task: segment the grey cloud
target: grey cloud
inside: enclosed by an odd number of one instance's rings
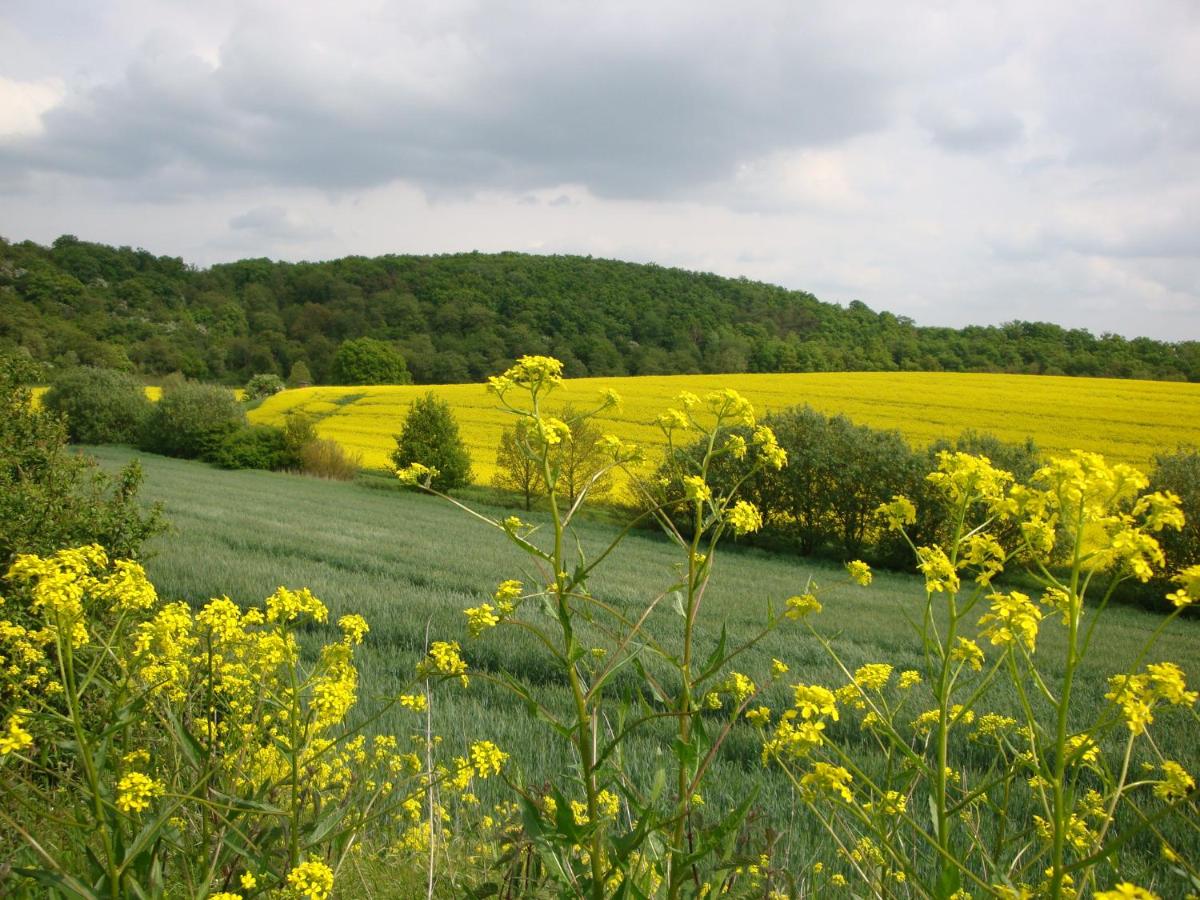
[[[307,223],[289,214],[284,207],[276,205],[269,205],[251,209],[230,219],[229,226],[232,231],[276,241],[285,241],[307,240],[332,235],[332,229]]]
[[[828,143],[884,126],[890,117],[893,77],[884,66],[863,64],[855,52],[837,53],[821,45],[826,33],[796,27],[785,13],[773,12],[749,28],[746,16],[734,19],[747,40],[729,40],[729,19],[697,12],[689,35],[636,36],[634,18],[599,35],[577,17],[546,24],[529,15],[506,27],[479,21],[446,79],[451,89],[439,93],[400,78],[386,55],[389,35],[380,34],[355,67],[338,55],[327,58],[285,32],[248,26],[232,33],[215,68],[196,57],[146,49],[118,81],[78,93],[45,118],[45,134],[0,145],[0,170],[54,170],[114,179],[140,179],[176,165],[205,171],[212,183],[245,185],[257,179],[338,190],[409,179],[436,193],[461,193],[483,188],[527,189],[576,182],[603,196],[670,196],[691,185],[726,177],[738,160],[776,148]]]

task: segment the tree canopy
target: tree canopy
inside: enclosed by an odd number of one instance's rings
[[[140,249],[85,242],[67,235],[48,246],[0,239],[0,351],[23,346],[35,360],[63,369],[83,364],[159,376],[178,371],[189,377],[240,385],[256,374],[290,375],[302,361],[314,383],[331,383],[339,346],[368,337],[397,349],[416,383],[472,382],[504,369],[520,354],[551,355],[561,358],[570,377],[593,375],[873,370],[981,371],[1200,380],[1200,341],[1170,343],[1030,322],[961,328],[920,327],[906,317],[875,311],[855,300],[846,307],[822,302],[811,294],[742,279],[589,257],[467,253],[433,256],[391,255],[296,263],[248,259],[203,269]]]

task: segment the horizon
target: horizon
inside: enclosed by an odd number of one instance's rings
[[[844,306],[853,300],[938,328],[1045,320],[1065,327],[1174,341],[1200,338],[1200,102],[1194,63],[1200,43],[1200,8],[1183,0],[1052,8],[1023,0],[987,7],[929,8],[760,0],[736,9],[712,2],[549,8],[516,0],[501,7],[472,0],[391,5],[359,0],[333,8],[312,1],[222,0],[196,7],[136,0],[81,7],[64,0],[16,0],[0,12],[0,228],[46,244],[64,232],[109,245],[148,246],[199,265],[262,257],[294,261],[403,253],[513,252],[596,256],[776,284]]]

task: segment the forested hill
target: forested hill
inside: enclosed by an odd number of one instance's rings
[[[134,369],[149,377],[180,371],[192,377],[238,384],[257,372],[287,375],[295,362],[305,361],[317,383],[327,380],[333,355],[341,341],[366,335],[391,342],[402,351],[415,381],[437,383],[477,380],[503,369],[518,354],[545,353],[562,358],[570,376],[745,371],[934,370],[1044,373],[1200,381],[1200,342],[1171,343],[1069,330],[1051,324],[1016,322],[997,327],[933,328],[854,302],[847,308],[820,301],[810,294],[746,280],[587,257],[476,253],[433,256],[350,257],[321,263],[285,263],[255,258],[199,270],[176,258],[86,242],[64,235],[50,247],[0,240],[0,351],[19,344],[39,360],[61,366],[79,363]]]

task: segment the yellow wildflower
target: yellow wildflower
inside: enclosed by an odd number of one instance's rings
[[[474,768],[479,777],[485,779],[500,772],[504,762],[509,758],[508,754],[502,751],[492,741],[479,741],[472,744],[470,748],[470,756]]]
[[[468,628],[471,635],[476,638],[484,631],[496,626],[500,620],[495,614],[494,608],[489,603],[484,603],[479,606],[463,609],[468,621]]]
[[[861,586],[865,587],[871,583],[873,575],[868,565],[864,562],[860,560],[854,560],[846,563],[846,568],[852,581]]]
[[[4,733],[0,733],[0,755],[5,755],[23,750],[33,744],[32,736],[23,728],[26,710],[17,710],[9,716]]]
[[[812,593],[789,597],[785,604],[786,608],[784,614],[789,619],[798,620],[808,615],[821,612],[822,606]]]
[[[1178,762],[1166,760],[1161,767],[1165,778],[1154,786],[1154,795],[1162,799],[1169,800],[1184,797],[1197,786],[1194,779]]]
[[[161,782],[151,778],[143,773],[135,772],[126,773],[117,783],[117,793],[116,806],[124,813],[139,813],[148,808],[152,799],[164,793],[164,786]]]
[[[331,869],[316,856],[310,856],[308,861],[301,863],[289,872],[286,879],[289,889],[290,895],[298,900],[327,900],[331,897],[334,884],[334,875]]]
[[[735,534],[740,536],[758,531],[763,525],[762,517],[758,509],[753,504],[740,499],[732,508],[727,511],[727,519]]]
[[[1094,896],[1094,900],[1159,900],[1159,896],[1152,892],[1128,882],[1123,882],[1106,891],[1099,891]]]

